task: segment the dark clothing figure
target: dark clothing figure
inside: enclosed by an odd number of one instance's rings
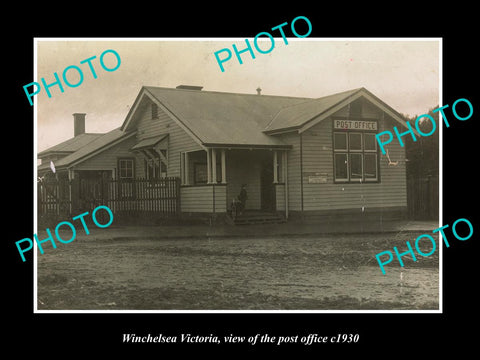
[[[248,198],[246,187],[246,184],[243,184],[239,195],[238,198],[238,199],[240,202],[239,206],[240,214],[244,212],[245,206],[246,201]]]

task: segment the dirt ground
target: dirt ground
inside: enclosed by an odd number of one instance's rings
[[[293,236],[257,238],[165,239],[97,239],[92,236],[80,237],[68,244],[57,244],[57,249],[45,248],[45,254],[38,256],[38,310],[351,310],[437,310],[439,305],[438,249],[431,257],[417,257],[417,263],[405,256],[405,268],[401,268],[396,260],[386,266],[386,275],[382,274],[374,255],[398,245],[399,250],[405,248],[405,241],[413,242],[420,233],[412,233],[356,235]]]

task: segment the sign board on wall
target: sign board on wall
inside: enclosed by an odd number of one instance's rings
[[[375,121],[371,121],[349,120],[334,120],[334,129],[353,130],[365,130],[376,131],[377,129],[377,122]]]
[[[327,183],[327,177],[325,176],[309,176],[308,179],[308,183]]]
[[[304,172],[304,176],[305,180],[308,180],[308,183],[327,183],[328,175],[327,173],[309,172]]]

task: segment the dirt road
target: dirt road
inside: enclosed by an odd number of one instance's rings
[[[438,309],[439,290],[438,252],[427,258],[419,258],[417,262],[404,258],[405,266],[403,270],[396,261],[386,266],[386,275],[382,274],[374,256],[380,251],[391,250],[393,246],[405,247],[405,241],[414,239],[421,234],[402,233],[398,234],[353,235],[239,239],[233,238],[146,240],[138,239],[100,240],[86,236],[68,244],[58,244],[58,249],[46,249],[44,254],[38,256],[38,309],[87,310],[184,310],[188,309],[211,310],[372,310]]]

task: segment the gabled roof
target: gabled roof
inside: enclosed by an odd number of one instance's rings
[[[369,101],[387,114],[401,125],[406,127],[406,119],[399,113],[366,89],[362,87],[311,100],[295,105],[284,108],[275,116],[265,129],[265,133],[270,134],[294,130],[302,132],[332,115],[353,101],[361,97]]]
[[[121,129],[126,130],[132,130],[136,128],[136,124],[140,117],[136,115],[137,109],[147,104],[143,101],[148,98],[158,105],[198,143],[202,146],[252,146],[283,147],[287,146],[280,138],[268,135],[295,130],[301,132],[330,116],[359,97],[363,97],[381,109],[400,124],[406,126],[405,120],[400,114],[363,87],[350,90],[315,99],[310,98],[231,93],[195,90],[184,88],[169,88],[144,86],[139,93],[124,122]]]
[[[131,109],[136,108],[145,95],[149,97],[165,108],[171,117],[183,127],[193,137],[202,145],[259,146],[286,146],[280,139],[263,134],[264,128],[278,111],[284,107],[300,103],[305,101],[309,98],[298,98],[294,97],[231,93],[154,87],[143,87],[140,93]],[[130,130],[135,128],[135,123],[139,120],[135,116],[135,111],[130,111],[121,129]]]
[[[361,88],[350,90],[315,99],[313,99],[281,109],[264,129],[266,132],[285,129],[296,128],[303,125],[308,121],[327,110],[355,94],[359,92]]]
[[[100,133],[83,133],[54,146],[51,147],[38,153],[38,158],[43,158],[48,156],[52,154],[67,154],[72,153],[80,149],[85,146],[91,142],[104,135]]]
[[[39,153],[38,158],[44,158],[52,154],[67,154],[62,158],[54,162],[57,169],[70,167],[134,135],[139,118],[137,110],[148,103],[143,100],[147,98],[159,105],[174,121],[202,146],[256,147],[283,148],[291,147],[278,138],[270,135],[294,130],[300,133],[328,117],[361,96],[378,107],[401,125],[406,126],[405,119],[395,110],[364,88],[354,89],[315,99],[307,98],[250,94],[227,93],[195,90],[182,88],[178,89],[155,87],[142,87],[122,126],[105,134],[82,134],[61,143]],[[166,135],[141,140],[133,149],[140,149],[157,144],[165,139]],[[39,165],[39,170],[48,169],[49,163]]]
[[[56,169],[66,168],[74,165],[79,162],[83,161],[116,144],[130,137],[136,133],[134,132],[127,133],[118,128],[104,134],[98,134],[99,136],[95,139],[76,151],[58,160],[54,163]],[[49,163],[42,164],[37,168],[40,170],[49,169]]]

